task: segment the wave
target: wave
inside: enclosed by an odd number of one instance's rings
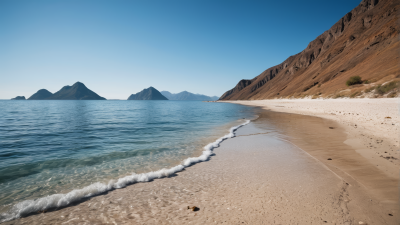
[[[73,190],[65,194],[55,194],[33,200],[26,200],[15,204],[8,212],[0,214],[0,222],[4,222],[19,218],[37,212],[64,207],[83,199],[98,195],[116,189],[123,188],[131,184],[142,182],[148,182],[157,179],[168,177],[194,164],[208,160],[213,153],[213,149],[219,147],[221,142],[227,139],[235,137],[235,131],[239,128],[248,124],[251,120],[247,120],[246,122],[240,125],[230,128],[229,134],[228,134],[205,146],[202,154],[198,157],[192,157],[184,160],[180,165],[167,169],[163,169],[146,173],[138,174],[133,173],[132,175],[123,177],[116,180],[111,180],[107,183],[109,184],[97,182],[83,188]]]

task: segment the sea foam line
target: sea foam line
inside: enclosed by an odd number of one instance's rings
[[[108,184],[97,182],[83,188],[73,190],[65,194],[55,194],[33,200],[26,200],[16,204],[6,213],[2,213],[0,217],[0,222],[8,221],[28,215],[37,212],[55,208],[65,207],[84,198],[91,197],[115,189],[123,188],[131,184],[141,182],[148,182],[157,179],[167,177],[181,171],[185,168],[191,165],[208,160],[212,154],[213,149],[219,147],[221,142],[227,139],[235,137],[235,131],[239,128],[248,124],[251,120],[247,120],[246,122],[240,125],[230,128],[230,133],[205,146],[202,155],[198,157],[192,157],[185,160],[180,165],[167,169],[163,169],[146,173],[138,174],[133,173],[132,175],[123,177],[116,180],[110,180]]]

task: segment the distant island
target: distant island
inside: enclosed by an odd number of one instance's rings
[[[17,96],[17,97],[10,99],[13,100],[26,100],[25,97],[26,96]]]
[[[40,89],[39,91],[34,94],[29,98],[27,99],[30,100],[44,100],[52,96],[52,93],[45,89]]]
[[[46,89],[41,89],[39,90],[27,99],[23,96],[18,96],[10,100],[105,100],[107,99],[100,96],[86,87],[83,83],[77,82],[71,86],[65,86],[55,93],[52,93]],[[191,101],[214,101],[220,98],[216,96],[208,96],[200,94],[196,94],[185,91],[175,94],[168,91],[164,91],[160,92],[153,87],[149,87],[135,94],[130,95],[127,100],[168,100]]]
[[[128,99],[126,100],[168,100],[165,96],[161,94],[158,90],[152,87],[149,87],[149,88],[142,90],[142,91],[135,94],[130,95]]]
[[[106,100],[105,98],[100,96],[86,87],[83,83],[77,81],[74,85],[70,86],[65,86],[57,92],[53,94],[47,90],[45,89],[41,89],[30,97],[29,96],[28,100]]]
[[[200,94],[195,94],[185,91],[179,92],[181,93],[174,94],[167,91],[161,91],[162,96],[163,95],[170,100],[177,100],[196,101],[214,101],[219,99],[219,97],[215,96],[208,96]]]

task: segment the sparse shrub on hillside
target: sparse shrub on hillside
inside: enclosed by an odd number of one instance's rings
[[[351,77],[347,80],[346,85],[349,86],[357,84],[362,84],[362,81],[360,76],[353,76]]]
[[[380,85],[376,87],[376,93],[382,95],[389,92],[390,91],[398,87],[398,82],[393,81],[391,82],[390,82],[384,85]]]

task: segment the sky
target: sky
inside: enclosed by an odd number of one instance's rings
[[[161,91],[165,90],[175,93],[186,91],[213,96],[220,96],[226,91],[232,88],[242,79],[252,79],[267,69],[280,63],[290,56],[299,53],[314,39],[328,29],[359,4],[362,0],[338,0],[334,1],[306,0],[255,1],[250,0],[69,0],[0,0],[0,99],[8,99],[18,96],[29,97],[40,89],[46,89],[53,93],[65,86],[80,81],[97,94],[108,99],[126,99],[131,95],[151,86]]]

